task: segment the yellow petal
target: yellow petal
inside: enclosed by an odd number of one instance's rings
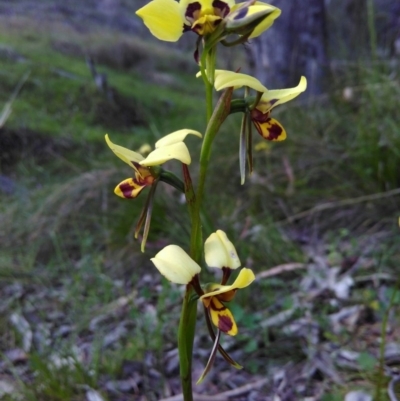
[[[180,38],[183,33],[183,21],[178,3],[173,0],[154,0],[149,3],[137,11],[136,13],[141,19],[142,17],[144,23],[153,35],[157,38],[164,41],[175,42]]]
[[[221,230],[217,230],[217,231],[209,236],[205,242],[205,258],[206,262],[209,267],[221,268],[225,267],[227,268],[234,269],[238,268],[241,264],[234,246],[227,236],[226,233]]]
[[[140,164],[144,166],[153,166],[160,165],[164,163],[169,160],[176,159],[187,165],[191,164],[191,158],[187,146],[183,142],[179,142],[168,146],[164,146],[156,149],[149,154]]]
[[[263,32],[271,27],[276,19],[280,16],[281,12],[281,10],[277,8],[275,8],[272,12],[257,25],[250,36],[249,39],[254,38],[262,34]],[[259,6],[257,5],[261,2],[256,2],[256,5],[255,5],[250,8],[254,7],[254,12],[257,12],[257,7],[265,7],[263,6]]]
[[[286,140],[287,134],[283,126],[276,120],[272,118],[268,118],[266,122],[259,122],[255,120],[252,120],[259,134],[265,139],[272,141],[281,141]]]
[[[114,191],[115,194],[123,198],[128,199],[136,198],[140,193],[147,185],[143,185],[138,183],[133,179],[132,178],[128,178],[117,185]]]
[[[249,1],[245,3],[240,3],[235,6],[230,14],[225,18],[227,29],[239,34],[247,34],[251,32],[250,38],[258,36],[272,25],[274,21],[281,13],[279,9],[271,5],[256,1],[254,5],[248,5]]]
[[[296,87],[278,90],[270,90],[263,95],[260,101],[257,106],[257,109],[264,113],[268,112],[270,110],[276,106],[287,102],[293,99],[306,90],[307,86],[307,82],[306,77],[302,76],[299,83]]]
[[[230,71],[222,70],[216,70],[215,75],[215,89],[218,91],[229,87],[233,87],[237,89],[243,86],[247,86],[259,92],[268,92],[267,88],[263,85],[262,85],[260,81],[253,77],[245,74]]]
[[[222,302],[230,302],[235,296],[237,289],[231,289],[230,291],[219,294],[215,296],[216,297]],[[221,288],[221,284],[215,283],[208,283],[203,291],[208,294],[220,289]],[[206,297],[202,299],[202,301],[207,308],[211,300],[214,297],[209,297],[209,298]]]
[[[108,134],[106,134],[105,137],[106,142],[109,147],[114,153],[117,157],[118,157],[123,161],[128,164],[132,167],[135,168],[133,163],[135,162],[137,163],[143,160],[144,158],[143,156],[138,153],[135,152],[121,146],[114,144],[109,138]]]
[[[188,129],[181,129],[165,136],[156,142],[155,147],[158,148],[174,144],[180,142],[182,142],[186,137],[188,134],[194,135],[200,138],[202,138],[202,134],[199,132],[194,130]]]
[[[244,288],[248,286],[253,282],[255,278],[254,274],[251,269],[243,268],[240,272],[234,283],[231,285],[221,285],[216,289],[212,291],[208,292],[200,297],[201,300],[221,294],[234,290]]]
[[[170,281],[179,284],[188,284],[193,278],[197,274],[201,271],[200,266],[190,258],[190,257],[183,249],[176,245],[169,245],[156,254],[151,260],[160,273]]]
[[[238,330],[236,323],[232,314],[228,308],[221,303],[218,299],[213,297],[209,305],[208,309],[210,313],[211,319],[213,323],[218,329],[227,334],[233,336],[237,334]]]

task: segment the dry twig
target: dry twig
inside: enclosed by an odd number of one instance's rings
[[[400,195],[400,188],[397,188],[390,191],[384,192],[352,198],[345,199],[333,202],[324,203],[317,205],[312,208],[302,212],[293,215],[288,217],[285,221],[290,223],[295,220],[304,218],[317,212],[337,208],[344,206],[348,206],[370,201],[373,201],[383,199],[389,197]]]
[[[287,263],[289,264],[284,264],[276,266],[266,271],[259,273],[256,275],[256,279],[261,279],[270,277],[275,276],[281,274],[285,272],[293,271],[299,269],[303,269],[307,267],[307,265],[302,263]]]

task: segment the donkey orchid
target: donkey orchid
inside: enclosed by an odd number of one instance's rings
[[[181,181],[171,173],[167,173],[158,166],[168,161],[174,159],[179,160],[183,165],[187,165],[191,163],[191,158],[187,147],[183,141],[190,134],[201,138],[203,136],[199,132],[188,129],[183,129],[165,136],[155,143],[155,149],[145,157],[138,153],[113,143],[106,134],[105,138],[106,142],[115,155],[134,169],[134,177],[128,178],[119,183],[114,190],[115,194],[123,198],[130,199],[136,198],[147,185],[151,187],[135,229],[135,238],[137,238],[144,223],[143,237],[141,245],[142,252],[144,251],[150,227],[154,196],[157,185],[161,179],[179,189]],[[141,150],[148,151],[147,147]]]
[[[274,6],[258,1],[252,0],[236,4],[234,0],[180,0],[179,3],[173,0],[153,0],[136,12],[153,35],[160,40],[174,42],[178,40],[185,31],[193,31],[200,36],[207,36],[213,33],[221,25],[221,39],[231,33],[246,35],[246,39],[258,36],[272,25],[274,20],[280,15],[281,11]]]
[[[242,268],[235,281],[230,285],[225,285],[232,271],[240,267],[240,261],[234,246],[223,231],[219,230],[209,236],[205,243],[205,259],[208,266],[221,269],[223,273],[221,283],[210,283],[202,287],[199,279],[200,267],[181,247],[174,245],[170,245],[164,248],[151,260],[161,274],[165,276],[169,281],[179,284],[185,284],[193,287],[203,304],[205,310],[207,326],[214,344],[210,357],[204,370],[197,383],[202,381],[211,368],[218,350],[228,363],[238,369],[243,368],[231,358],[219,343],[221,332],[234,336],[238,333],[237,325],[231,312],[225,304],[233,299],[237,290],[249,286],[255,279],[254,273],[249,268]],[[216,326],[218,331],[216,336],[211,324]]]
[[[206,262],[209,267],[222,269],[223,273],[221,283],[211,283],[201,288],[198,276],[201,270],[200,266],[194,261],[190,257],[183,249],[175,245],[170,245],[161,250],[155,257],[151,259],[154,264],[161,274],[165,276],[169,281],[179,284],[192,284],[194,288],[197,292],[213,323],[218,329],[227,334],[232,336],[236,335],[238,331],[236,323],[232,314],[225,304],[233,299],[237,290],[248,286],[256,279],[251,269],[243,268],[234,282],[230,285],[225,285],[232,271],[236,269],[241,265],[234,246],[223,231],[219,230],[209,236],[205,243],[205,258]]]
[[[133,151],[115,144],[109,139],[108,135],[105,136],[106,142],[115,155],[134,169],[136,177],[123,180],[115,189],[115,194],[121,197],[130,199],[137,197],[144,188],[153,184],[160,174],[155,167],[160,165],[170,160],[174,159],[178,160],[187,165],[191,164],[191,158],[187,147],[183,141],[189,134],[194,135],[201,138],[203,136],[199,132],[188,129],[183,129],[165,136],[156,142],[154,150],[148,154],[146,158],[139,153]]]
[[[234,106],[235,99],[231,104],[231,113],[239,111],[244,112],[242,123],[240,138],[239,159],[240,167],[241,185],[245,180],[246,157],[248,161],[251,172],[253,168],[252,148],[251,143],[252,139],[251,122],[252,122],[261,136],[265,139],[271,141],[281,141],[285,140],[287,135],[283,126],[275,119],[271,117],[271,110],[278,105],[285,103],[293,99],[306,90],[307,84],[306,78],[302,76],[298,85],[292,88],[277,90],[268,90],[260,81],[253,77],[245,74],[223,70],[216,70],[214,85],[217,91],[227,88],[232,88],[237,89],[245,86],[245,99],[241,102]],[[256,91],[256,97],[248,97],[248,89],[252,89]],[[199,77],[200,73],[196,75]]]
[[[215,89],[218,91],[228,87],[240,88],[244,86],[253,89],[262,95],[258,102],[250,112],[250,117],[257,130],[262,137],[271,141],[281,141],[287,138],[286,132],[282,125],[276,120],[270,117],[270,113],[273,108],[279,105],[287,102],[293,99],[306,90],[307,84],[306,78],[302,76],[299,83],[296,87],[278,90],[268,90],[260,81],[253,77],[245,74],[222,70],[215,71]]]

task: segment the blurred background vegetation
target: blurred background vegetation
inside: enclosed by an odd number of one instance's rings
[[[170,242],[187,247],[188,233],[187,211],[179,194],[164,185],[159,186],[147,249],[143,255],[132,235],[145,195],[132,202],[114,196],[115,185],[132,174],[106,147],[103,136],[108,133],[113,141],[134,150],[184,126],[204,132],[204,95],[201,82],[193,77],[198,69],[193,59],[195,36],[188,33],[178,45],[154,41],[133,12],[146,1],[109,0],[61,1],[0,0],[0,109],[4,106],[0,126],[0,350],[4,355],[0,367],[0,398],[31,400],[156,400],[173,394],[179,389],[175,335],[180,306],[180,290],[161,279],[148,259]],[[243,291],[234,306],[241,330],[235,341],[224,340],[226,347],[246,365],[245,380],[271,376],[280,368],[292,369],[310,362],[309,347],[344,346],[361,353],[355,370],[329,374],[319,368],[308,375],[303,395],[297,388],[285,400],[303,399],[309,393],[321,400],[340,400],[352,388],[366,389],[384,401],[389,377],[383,377],[380,343],[399,343],[400,334],[383,325],[387,316],[395,329],[400,301],[397,292],[400,257],[399,236],[400,196],[400,122],[399,111],[400,1],[378,0],[317,0],[276,2],[285,11],[273,28],[253,43],[240,48],[222,49],[219,67],[255,74],[271,89],[297,84],[300,75],[308,76],[311,91],[273,113],[289,133],[285,143],[268,143],[254,137],[255,173],[240,187],[238,162],[239,116],[230,116],[216,140],[208,183],[205,234],[223,228],[234,242],[243,263],[261,275],[280,264],[300,264],[300,269],[258,281],[250,291]],[[338,300],[330,292],[314,299],[312,305],[293,307],[314,264],[352,277],[352,295]],[[275,326],[267,322],[269,316],[290,311],[292,321],[305,316],[318,323],[320,341],[315,345],[310,339],[285,332],[287,323]],[[216,393],[243,384],[222,361],[214,375],[197,392]],[[333,310],[361,304],[363,313],[355,327],[334,331],[326,322]],[[200,373],[211,347],[200,312],[195,367]],[[273,380],[253,399],[268,400],[274,389]],[[196,139],[187,140],[194,160],[192,174],[196,178]]]

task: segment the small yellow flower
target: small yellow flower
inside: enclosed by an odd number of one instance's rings
[[[107,144],[114,153],[122,160],[134,169],[134,178],[127,178],[117,185],[114,191],[117,196],[128,199],[136,198],[146,186],[153,185],[155,178],[149,168],[141,165],[140,162],[144,160],[144,157],[140,154],[115,144],[110,139],[106,134],[105,139]]]
[[[163,275],[170,281],[179,284],[190,286],[195,290],[203,304],[206,314],[207,327],[214,344],[211,354],[204,370],[197,382],[201,382],[210,370],[215,359],[217,350],[229,364],[238,369],[243,368],[232,359],[219,343],[221,333],[225,333],[231,336],[235,336],[239,332],[233,315],[226,305],[233,299],[238,289],[244,288],[250,285],[255,279],[254,273],[250,269],[242,268],[232,285],[226,285],[231,272],[240,266],[240,261],[234,246],[223,231],[219,230],[209,236],[205,243],[205,259],[208,266],[221,269],[223,273],[221,283],[209,283],[202,288],[200,284],[199,275],[201,268],[183,249],[175,245],[170,245],[164,248],[151,260],[159,271]],[[218,331],[216,336],[212,325],[216,326]]]
[[[218,230],[209,236],[205,243],[205,259],[208,266],[210,267],[222,269],[223,276],[220,284],[215,283],[207,284],[203,290],[200,286],[198,276],[201,270],[200,266],[190,258],[190,257],[181,247],[174,245],[169,245],[162,250],[151,260],[159,271],[163,275],[170,281],[179,284],[192,284],[208,312],[214,325],[220,330],[225,333],[232,336],[236,335],[238,331],[236,323],[232,314],[225,304],[233,299],[237,290],[248,286],[254,281],[255,277],[253,271],[244,267],[232,285],[225,285],[229,277],[232,270],[237,269],[241,264],[234,246],[223,231]]]
[[[296,87],[278,90],[269,90],[255,78],[245,74],[222,70],[215,71],[215,89],[218,91],[230,87],[239,88],[245,86],[263,94],[260,100],[250,113],[250,117],[259,134],[264,138],[271,141],[281,141],[285,139],[287,135],[285,130],[281,124],[270,116],[271,111],[274,107],[287,102],[293,99],[306,90],[307,84],[306,78],[302,76],[299,83]]]
[[[183,129],[172,133],[162,138],[156,142],[154,150],[148,154],[146,158],[140,154],[123,147],[115,144],[109,139],[108,135],[105,136],[106,142],[115,155],[134,169],[135,175],[133,178],[128,178],[124,180],[115,188],[115,192],[118,196],[129,199],[137,197],[144,188],[153,184],[158,177],[157,172],[153,167],[158,166],[170,160],[174,159],[178,160],[187,165],[191,164],[191,158],[187,147],[183,141],[189,134],[197,136],[201,138],[202,136],[199,132],[188,129]]]
[[[224,24],[222,39],[228,34],[233,33],[244,35],[251,38],[258,36],[272,25],[273,22],[281,13],[279,9],[271,5],[253,0],[242,3],[235,4],[235,0],[180,0],[179,3],[173,0],[153,0],[135,13],[143,19],[144,23],[155,37],[161,40],[174,42],[178,40],[184,32],[191,30],[201,36],[206,36],[213,33],[219,25]]]
[[[159,181],[163,181],[173,186],[178,189],[183,190],[183,183],[171,173],[165,171],[159,166],[167,161],[174,159],[179,160],[183,165],[187,165],[191,163],[191,158],[187,147],[183,142],[187,135],[194,135],[201,138],[202,136],[199,132],[188,129],[183,129],[165,136],[155,143],[155,149],[145,157],[138,153],[113,143],[106,134],[105,138],[106,142],[115,155],[134,169],[134,177],[128,178],[119,183],[114,190],[115,194],[123,198],[130,199],[136,198],[145,187],[150,186],[151,188],[149,192],[135,229],[135,238],[138,238],[141,228],[144,225],[141,247],[142,252],[144,252],[145,247],[150,228],[151,217],[153,208],[153,202],[157,185]]]

